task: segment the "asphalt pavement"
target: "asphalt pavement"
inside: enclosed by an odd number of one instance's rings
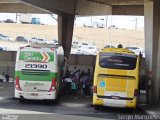
[[[133,110],[134,109],[119,108],[99,107],[99,109],[93,109],[95,108],[91,105],[92,97],[81,95],[77,97],[69,96],[65,96],[61,97],[57,103],[53,103],[46,101],[38,101],[28,100],[21,103],[16,99],[13,98],[14,92],[14,84],[12,83],[5,83],[2,85],[1,83],[0,93],[0,97],[4,99],[0,99],[0,120],[51,120],[79,120],[83,120],[81,119],[88,120],[101,120],[105,119],[106,120],[110,119],[131,120],[144,120],[147,116],[148,115],[144,113],[144,111],[138,108]]]
[[[134,110],[134,111],[131,109],[113,108],[103,107],[99,108],[99,110],[94,109],[93,107],[88,105],[79,107],[80,106],[68,106],[66,105],[67,103],[65,105],[60,103],[51,104],[46,101],[26,101],[23,103],[19,103],[19,101],[15,99],[9,99],[7,100],[1,100],[0,103],[0,112],[2,115],[5,114],[10,114],[17,115],[17,113],[19,117],[19,114],[23,116],[23,114],[28,115],[28,118],[31,118],[35,116],[35,113],[39,119],[37,120],[43,120],[41,116],[43,115],[49,117],[57,115],[61,115],[62,118],[61,119],[63,118],[63,115],[73,116],[73,118],[76,118],[77,116],[77,120],[81,117],[86,117],[86,120],[90,120],[91,118],[94,120],[99,119],[119,119],[124,116],[127,116],[132,114],[143,115],[142,111],[139,109]],[[19,118],[18,120],[24,120],[20,118]],[[64,118],[66,118],[65,116]]]

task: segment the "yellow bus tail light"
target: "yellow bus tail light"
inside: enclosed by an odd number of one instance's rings
[[[97,93],[97,86],[94,86],[93,89],[93,93]]]

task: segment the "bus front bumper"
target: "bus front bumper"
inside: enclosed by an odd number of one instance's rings
[[[56,91],[50,92],[28,92],[15,90],[15,98],[20,98],[34,100],[55,100],[57,98],[57,94]]]
[[[114,99],[100,98],[96,96],[98,95],[93,95],[93,105],[105,106],[112,107],[127,108],[136,108],[137,102],[137,98],[133,98],[132,100],[128,100]]]

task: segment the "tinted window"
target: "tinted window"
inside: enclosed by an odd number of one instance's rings
[[[100,61],[99,62],[100,67],[105,68],[117,69],[128,70],[134,70],[136,67],[137,58],[136,55],[121,54],[111,53],[100,53],[99,58]]]
[[[86,43],[82,43],[82,45],[89,45]]]
[[[0,47],[0,51],[3,51],[3,49],[4,48]]]
[[[93,47],[88,47],[88,49],[96,49]]]
[[[38,39],[39,41],[43,41],[43,39]]]

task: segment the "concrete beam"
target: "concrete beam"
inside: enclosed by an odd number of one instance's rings
[[[83,0],[79,0],[77,1],[76,10],[76,15],[111,15],[112,13],[112,6],[99,3],[92,2],[90,1]]]
[[[159,40],[160,36],[160,17],[159,13],[160,9],[160,1],[156,1],[154,2],[153,17],[153,24],[154,22],[153,27],[153,53],[152,66],[153,72],[152,70],[153,80],[153,97],[151,98],[154,98],[153,101],[154,104],[159,104],[160,96],[160,70],[159,72],[160,68],[160,38]]]
[[[144,6],[142,5],[117,5],[113,6],[112,10],[112,14],[115,15],[138,15],[143,16],[144,14]]]
[[[159,73],[160,65],[160,29],[160,18],[159,14],[160,8],[160,2],[155,1],[155,2],[148,0],[146,0],[144,5],[145,21],[145,44],[146,68],[146,75],[150,75],[148,77],[148,84],[151,83],[151,89],[147,90],[148,99],[148,103],[159,104],[159,97],[160,91],[159,87],[160,81],[160,71]]]
[[[8,4],[15,3],[20,3],[22,1],[18,0],[0,0],[0,3],[10,3]]]
[[[41,13],[44,14],[42,13],[46,14],[50,12],[47,12],[41,9],[36,8],[31,6],[25,5],[21,3],[16,3],[8,4],[10,3],[6,3],[4,4],[0,4],[0,12],[3,12],[8,13],[6,12],[11,13]]]
[[[73,30],[74,24],[74,20],[75,16],[71,15],[73,16],[58,16],[58,39],[59,41],[62,45],[64,52],[64,57],[67,59],[64,59],[64,63],[62,64],[64,67],[63,74],[63,78],[65,74],[67,69],[68,69],[68,64],[70,57],[71,46],[72,42]]]
[[[71,49],[72,39],[73,33],[74,21],[74,17],[76,16],[58,16],[58,39],[59,41],[62,45],[64,52],[64,58],[65,56],[68,60],[69,58],[69,57]]]
[[[92,2],[104,4],[109,5],[143,5],[144,4],[144,0],[86,0],[88,1],[92,1]]]
[[[113,6],[101,3],[102,2],[94,2],[91,0],[55,0],[45,0],[45,3],[44,0],[20,0],[26,3],[25,4],[31,5],[40,9],[49,11],[63,16],[66,15],[113,15],[144,15],[144,7],[142,4],[138,5],[138,3],[135,5],[118,5],[118,2],[117,5],[113,5]]]
[[[152,78],[152,54],[153,50],[152,52],[153,48],[153,2],[146,1],[144,5],[144,18],[145,22],[144,20],[145,24],[145,53],[146,69],[146,74],[147,90],[147,103],[151,103],[151,98],[150,100],[151,96],[150,98],[151,94],[151,90],[149,86],[150,83]]]
[[[44,0],[46,1],[42,0],[20,0],[22,1],[26,4],[34,6],[40,8],[44,10],[50,11],[50,12],[58,14],[63,16],[65,15],[70,15],[68,14],[73,15],[75,14],[75,10],[76,0],[66,0],[68,1],[64,0]]]

